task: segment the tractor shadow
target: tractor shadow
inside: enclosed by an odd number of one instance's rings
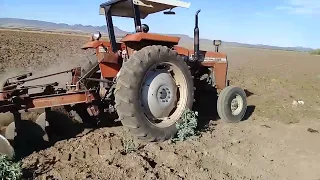
[[[245,92],[247,97],[249,97],[255,94],[247,89],[244,89]]]
[[[251,117],[255,110],[256,106],[254,105],[248,105],[247,107],[246,114],[244,116],[242,121],[246,121],[247,120]],[[244,89],[244,90],[246,94],[247,98],[255,94],[247,89]]]
[[[216,121],[220,120],[220,118],[217,111],[217,106],[218,94],[216,89],[205,82],[197,81],[199,82],[195,82],[195,87],[197,87],[194,94],[196,102],[195,100],[193,107],[193,110],[198,112],[199,116],[198,117],[198,130],[202,132],[207,131],[212,131],[217,124]],[[247,106],[247,110],[245,115],[242,121],[246,121],[247,120],[251,117],[255,110],[256,106],[252,105],[248,105],[250,106]],[[245,91],[247,97],[254,95],[254,93],[249,91],[250,90],[245,89],[244,91]]]
[[[99,125],[93,125],[92,120],[84,113],[80,114],[83,116],[80,118],[89,118],[87,119],[82,119],[85,121],[82,123],[76,122],[71,118],[64,112],[59,110],[54,110],[49,112],[47,120],[49,124],[44,130],[37,124],[31,120],[21,120],[21,128],[13,140],[9,140],[13,147],[15,152],[15,159],[20,160],[30,155],[35,152],[38,152],[45,149],[52,147],[55,143],[59,141],[66,140],[76,137],[81,136],[85,129],[89,129],[89,131],[84,134],[87,134],[96,129],[105,127],[116,126],[122,126],[120,122],[114,122],[106,115],[101,116],[104,118]],[[46,133],[50,141],[45,141],[43,137]]]
[[[247,106],[246,114],[244,116],[242,120],[242,121],[246,121],[247,120],[251,117],[255,110],[256,106],[254,105],[251,105]]]
[[[104,111],[104,110],[100,108],[99,110],[100,112],[99,118],[97,119],[92,118],[87,112],[86,108],[88,108],[83,104],[78,104],[76,105],[75,105],[74,109],[80,117],[82,119],[82,123],[85,129],[86,128],[96,128],[111,127],[115,127],[122,126],[121,122],[119,121],[114,121],[119,118],[118,117],[117,114],[112,114],[105,112]]]
[[[21,129],[19,129],[13,141],[9,142],[13,145],[15,153],[15,159],[19,160],[28,156],[34,152],[38,152],[42,150],[46,149],[54,145],[56,142],[74,137],[83,131],[84,127],[79,124],[74,123],[68,116],[60,112],[51,111],[47,120],[50,125],[44,129],[36,123],[31,120],[21,120]],[[50,141],[46,141],[44,137],[46,135]]]
[[[45,149],[50,146],[49,145],[43,138],[45,134],[44,130],[37,124],[32,121],[28,120],[22,120],[20,124],[22,128],[19,130],[13,140],[9,140],[9,141],[13,147],[15,152],[15,160],[19,160],[33,153],[33,152],[37,152],[41,150]]]

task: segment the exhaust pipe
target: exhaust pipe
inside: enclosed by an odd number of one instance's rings
[[[195,17],[195,21],[194,36],[194,56],[196,57],[194,57],[196,61],[198,61],[200,57],[199,56],[199,50],[200,52],[199,43],[199,34],[198,19],[198,14],[200,13],[201,9],[200,9],[196,12]]]

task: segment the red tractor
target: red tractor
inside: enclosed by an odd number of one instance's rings
[[[241,88],[230,86],[227,79],[228,71],[227,55],[217,51],[222,42],[218,40],[212,41],[216,48],[215,52],[203,51],[199,49],[199,39],[198,16],[200,10],[195,14],[194,45],[193,50],[178,46],[180,38],[178,37],[149,33],[149,27],[145,24],[141,24],[141,20],[151,14],[166,10],[163,14],[174,14],[172,9],[178,7],[188,8],[191,4],[176,0],[112,0],[100,5],[100,14],[105,15],[108,29],[109,41],[101,41],[101,33],[94,34],[89,42],[85,44],[82,49],[95,49],[95,59],[90,61],[86,66],[74,68],[68,71],[60,72],[40,77],[31,77],[32,73],[26,74],[8,79],[0,91],[0,113],[11,112],[14,116],[14,121],[2,126],[6,128],[0,139],[0,152],[12,155],[12,148],[6,139],[12,139],[17,136],[22,128],[20,111],[44,108],[45,112],[35,121],[44,129],[51,124],[46,123],[50,117],[51,107],[63,106],[69,112],[79,118],[79,112],[84,112],[95,122],[105,118],[105,113],[116,116],[125,127],[129,128],[130,132],[139,138],[148,141],[162,141],[167,140],[175,135],[177,131],[176,126],[185,110],[193,108],[195,84],[205,75],[209,81],[209,85],[217,90],[218,94],[217,109],[220,118],[228,122],[238,122],[243,119],[247,109],[246,94]],[[112,18],[112,16],[133,18],[136,32],[125,36],[117,43]],[[40,78],[56,75],[62,73],[72,73],[72,82],[64,88],[56,88],[57,83],[51,83],[24,87],[24,83]],[[45,90],[30,94],[29,89],[43,88]],[[48,136],[42,137],[49,140]],[[211,108],[209,103],[207,108]]]

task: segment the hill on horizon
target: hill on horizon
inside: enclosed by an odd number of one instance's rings
[[[72,25],[67,24],[63,23],[56,23],[37,20],[33,20],[13,18],[0,18],[0,28],[23,29],[29,29],[45,31],[50,31],[65,32],[85,34],[89,33],[93,33],[99,31],[103,34],[108,34],[106,25],[100,26],[95,26],[78,24]],[[270,49],[275,50],[298,51],[309,51],[313,50],[312,48],[302,47],[282,47],[266,45],[258,44],[250,44],[235,42],[229,42],[223,41],[223,46],[228,47],[238,47],[255,48]],[[166,34],[169,35],[177,36],[181,37],[180,43],[184,43],[185,44],[189,43],[193,43],[193,38],[187,35],[181,34]],[[117,37],[120,37],[132,32],[127,32],[121,29],[114,25],[114,30]],[[212,40],[200,38],[200,43],[207,45],[212,45]]]

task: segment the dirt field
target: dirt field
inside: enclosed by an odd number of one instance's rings
[[[190,140],[174,144],[168,141],[161,143],[145,143],[134,140],[137,151],[127,154],[123,152],[126,140],[130,138],[130,134],[121,126],[94,130],[86,129],[75,137],[60,141],[52,146],[38,152],[33,153],[23,159],[23,166],[26,172],[25,178],[37,179],[171,179],[288,179],[293,180],[298,179],[313,180],[320,179],[320,134],[316,131],[320,129],[320,101],[319,97],[320,83],[320,57],[304,53],[238,48],[220,49],[228,54],[230,71],[229,78],[232,84],[237,85],[247,90],[248,94],[248,113],[244,121],[237,124],[227,124],[217,119],[210,119],[209,125],[198,140]],[[55,66],[48,71],[70,67],[81,64],[82,60],[86,58],[87,53],[80,49],[81,45],[87,41],[87,37],[7,31],[0,31],[0,67],[1,73],[11,70],[10,74],[16,71],[32,70],[38,73],[52,65]],[[304,102],[304,104],[292,105],[295,100]],[[207,104],[208,109],[213,105]],[[202,121],[209,121],[202,117]]]

